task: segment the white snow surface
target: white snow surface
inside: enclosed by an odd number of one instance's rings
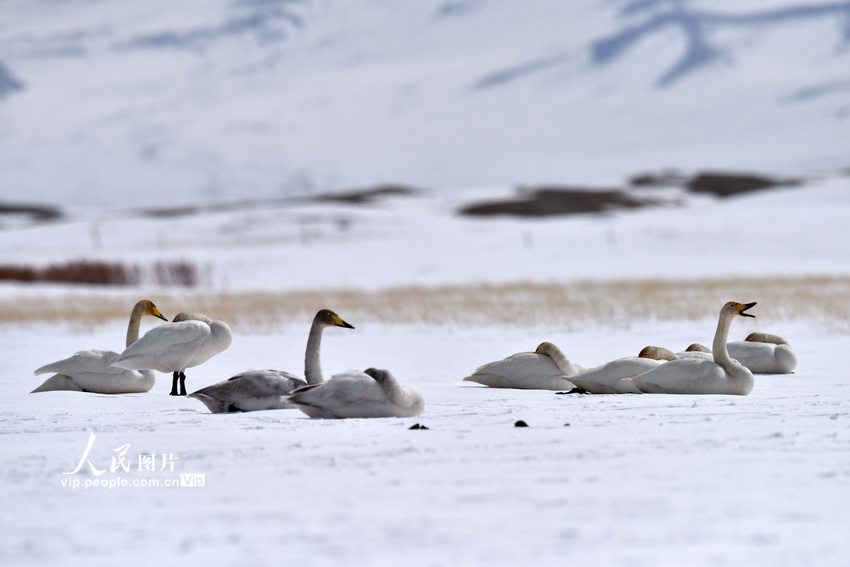
[[[696,334],[691,325],[653,325],[638,332],[604,331],[573,333],[551,328],[469,328],[364,326],[352,333],[327,333],[324,360],[326,372],[377,365],[391,368],[402,381],[420,387],[428,404],[422,417],[401,419],[311,420],[296,410],[212,415],[196,400],[168,397],[169,381],[164,375],[149,394],[114,396],[61,392],[27,395],[38,380],[29,374],[39,362],[88,344],[115,343],[121,324],[100,332],[73,336],[45,326],[4,331],[2,369],[6,391],[2,404],[3,563],[7,565],[143,565],[178,561],[182,564],[429,565],[847,565],[850,555],[846,534],[850,516],[850,416],[847,374],[838,355],[846,350],[847,336],[827,336],[804,325],[783,327],[798,352],[800,364],[795,375],[759,376],[750,396],[575,396],[551,392],[490,389],[464,384],[459,379],[481,363],[549,339],[563,346],[578,361],[591,365],[640,349],[648,336],[671,345]],[[228,351],[188,373],[189,389],[212,383],[248,367],[300,368],[305,329],[294,326],[273,336],[242,333]],[[131,482],[176,480],[183,473],[204,473],[204,487],[65,487],[62,480],[126,479]],[[104,474],[96,478],[87,467],[73,475],[91,433],[96,435],[89,461]],[[161,472],[137,471],[140,454],[175,465]],[[131,470],[109,472],[112,459],[123,446]],[[713,328],[710,320],[697,333],[703,338]],[[417,422],[429,430],[409,430]],[[513,427],[521,419],[530,427]]]

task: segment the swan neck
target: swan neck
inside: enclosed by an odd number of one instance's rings
[[[562,350],[553,344],[546,349],[546,354],[554,361],[556,365],[566,375],[575,374],[575,370],[573,364]]]
[[[729,355],[727,348],[727,341],[729,332],[734,314],[723,312],[718,320],[718,324],[713,342],[712,350],[714,362],[724,367],[727,371],[737,365]]]
[[[406,393],[400,384],[393,376],[388,374],[380,383],[390,401],[399,406],[404,406],[407,402],[407,397]]]
[[[139,339],[140,332],[140,325],[143,314],[144,306],[136,305],[131,313],[127,330],[125,347],[128,347]]]
[[[320,324],[317,320],[314,320],[309,333],[305,355],[305,377],[308,384],[320,384],[324,382],[320,360],[320,352],[322,333],[324,326]]]

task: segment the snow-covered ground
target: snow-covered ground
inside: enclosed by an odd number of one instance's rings
[[[167,376],[148,394],[116,396],[70,393],[26,394],[39,380],[29,374],[34,366],[83,346],[113,344],[124,328],[118,323],[100,333],[70,336],[46,326],[3,330],[0,369],[6,385],[2,406],[3,563],[9,565],[141,565],[178,561],[183,564],[428,565],[683,565],[847,565],[850,555],[846,534],[850,516],[850,416],[847,374],[840,362],[848,336],[831,336],[802,325],[787,330],[801,362],[795,375],[759,377],[750,396],[574,396],[549,392],[487,389],[459,381],[477,365],[547,338],[561,344],[576,361],[593,365],[635,351],[649,338],[672,345],[695,332],[691,324],[652,325],[639,331],[565,332],[550,328],[481,327],[467,328],[377,325],[325,333],[324,362],[326,372],[376,365],[392,368],[403,382],[417,385],[427,398],[426,413],[414,419],[310,420],[296,409],[212,416],[197,400],[169,397]],[[293,325],[275,335],[238,334],[231,349],[188,374],[190,389],[211,383],[251,366],[300,369],[305,327]],[[184,474],[204,474],[204,487],[85,487],[86,481],[176,481]],[[92,433],[96,436],[88,459],[103,475],[94,476],[87,463],[74,475]],[[154,455],[157,472],[139,471],[139,456]],[[123,448],[130,471],[108,469]],[[409,430],[417,422],[429,430]],[[699,331],[708,337],[711,322]],[[513,427],[522,418],[530,427]]]

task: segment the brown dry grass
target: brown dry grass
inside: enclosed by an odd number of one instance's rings
[[[749,278],[681,281],[646,280],[624,281],[584,281],[568,283],[520,283],[431,287],[398,287],[371,292],[354,290],[318,290],[271,293],[240,293],[172,291],[143,294],[153,300],[169,318],[183,310],[200,311],[228,322],[234,328],[272,329],[294,322],[304,324],[319,308],[330,307],[353,323],[368,321],[413,324],[443,324],[466,325],[508,324],[521,326],[550,325],[568,328],[627,325],[635,321],[709,320],[714,318],[722,303],[729,300],[758,301],[757,316],[770,320],[800,320],[822,323],[832,331],[850,332],[850,277]],[[0,302],[0,324],[39,321],[78,323],[88,326],[127,317],[131,306],[139,296],[122,292],[105,295],[83,290],[63,297],[34,295],[27,291],[16,298]]]
[[[150,281],[160,285],[177,285],[191,287],[198,284],[198,267],[186,262],[156,262],[147,274],[137,266],[129,266],[119,263],[80,260],[58,264],[52,264],[45,267],[37,267],[25,265],[0,265],[0,280],[30,283],[41,282],[55,282],[94,285],[127,286],[137,285],[144,281]]]

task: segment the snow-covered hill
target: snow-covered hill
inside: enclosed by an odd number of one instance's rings
[[[117,2],[92,1],[4,0],[0,5],[0,199],[92,207],[175,204],[294,195],[393,181],[444,190],[544,182],[618,183],[628,174],[667,167],[747,169],[786,174],[821,172],[847,166],[846,141],[850,132],[850,2],[653,0],[584,1],[438,0],[407,2],[388,0],[141,0]]]

